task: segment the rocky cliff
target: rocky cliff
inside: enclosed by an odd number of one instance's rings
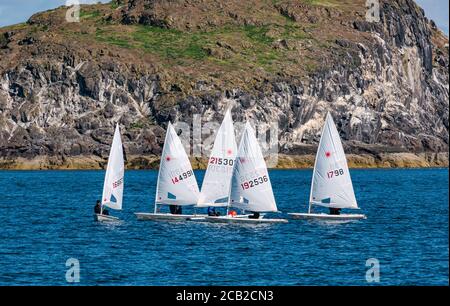
[[[25,23],[0,29],[0,168],[98,168],[105,164],[116,121],[120,123],[129,168],[155,167],[164,140],[164,130],[169,120],[195,126],[221,120],[226,108],[231,106],[235,122],[252,120],[261,135],[267,130],[275,131],[276,151],[281,153],[277,167],[302,167],[311,165],[326,112],[332,113],[353,166],[448,166],[449,106],[448,39],[412,0],[380,1],[380,22],[367,21],[365,1],[335,0],[250,0],[246,1],[188,0],[124,0],[81,7],[80,22],[66,22],[66,7],[36,14]],[[211,134],[213,129],[203,128],[203,139]],[[188,143],[195,131],[182,137]],[[198,156],[195,165],[202,166],[204,160]]]

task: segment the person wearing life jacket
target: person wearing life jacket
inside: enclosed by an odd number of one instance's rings
[[[233,217],[235,217],[237,215],[236,211],[232,210],[231,209],[228,213],[228,216]]]
[[[252,219],[259,219],[260,217],[260,213],[258,212],[252,212],[254,213],[247,218]]]
[[[171,214],[182,214],[182,207],[178,205],[169,205],[169,207]]]
[[[94,209],[95,214],[98,214],[109,215],[109,211],[105,209],[102,210],[101,201],[99,200],[97,200]]]
[[[208,216],[218,216],[221,214],[218,212],[216,212],[215,207],[210,207],[212,206],[208,207],[207,214],[208,212]]]
[[[340,215],[340,213],[341,209],[339,208],[329,208],[329,212],[330,210],[329,214],[332,215]]]
[[[96,204],[94,208],[95,215],[96,214],[101,214],[101,204],[100,200],[97,200]]]
[[[177,214],[181,215],[182,213],[182,206],[180,205],[177,206],[177,210],[176,214]]]

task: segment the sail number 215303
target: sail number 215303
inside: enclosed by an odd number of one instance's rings
[[[327,177],[330,179],[334,177],[340,176],[344,175],[344,171],[341,167],[341,169],[339,169],[327,172]]]

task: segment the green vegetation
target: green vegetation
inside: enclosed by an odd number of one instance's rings
[[[317,0],[304,0],[302,1],[310,5],[318,5],[325,6],[334,7],[338,5],[335,1]]]
[[[306,4],[311,5],[315,5],[330,6],[334,7],[339,5],[339,1],[343,1],[341,0],[300,0]],[[271,0],[272,4],[274,5],[283,3],[283,0]]]
[[[275,71],[279,61],[283,60],[287,51],[282,48],[274,48],[275,42],[286,38],[293,41],[311,39],[310,35],[305,33],[300,26],[286,19],[285,25],[273,25],[255,26],[251,25],[241,26],[230,25],[207,31],[184,32],[179,30],[161,28],[154,26],[135,25],[127,26],[126,31],[120,31],[115,25],[97,27],[96,36],[97,41],[114,45],[120,47],[138,49],[153,54],[179,65],[190,64],[194,61],[210,61],[220,65],[235,66],[243,62],[255,65],[270,71]]]
[[[295,22],[286,16],[276,13],[270,16],[271,23],[262,22],[256,25],[247,25],[229,24],[212,27],[205,27],[200,30],[179,30],[175,28],[165,28],[137,24],[125,25],[107,17],[111,8],[116,8],[120,6],[121,1],[115,0],[106,5],[83,7],[80,16],[83,21],[83,27],[61,28],[63,35],[79,39],[90,43],[94,40],[100,43],[151,54],[159,58],[158,63],[164,67],[169,68],[174,66],[197,67],[208,70],[213,78],[216,72],[240,74],[240,71],[263,71],[273,74],[280,74],[303,75],[302,72],[312,72],[322,65],[320,58],[331,49],[324,36],[317,36],[317,29],[321,24]],[[336,0],[302,0],[311,5],[326,5],[331,4]],[[284,0],[266,0],[269,5],[276,3],[282,4]]]
[[[143,123],[139,121],[137,122],[135,122],[130,125],[130,129],[142,129],[144,127],[144,123]]]
[[[112,0],[110,3],[111,8],[114,9],[118,8],[120,5],[118,1],[116,0]]]
[[[135,122],[130,125],[130,128],[133,129],[140,129],[147,128],[154,124],[156,122],[152,115],[142,118]]]
[[[131,48],[131,45],[127,38],[128,37],[123,36],[123,37],[119,34],[113,33],[109,33],[105,30],[103,29],[97,28],[96,33],[96,39],[101,42],[108,43],[117,46],[125,48]]]
[[[80,19],[93,19],[98,18],[101,14],[99,10],[97,10],[91,11],[93,10],[88,11],[80,10]]]
[[[188,58],[197,59],[201,59],[207,56],[206,51],[202,48],[206,41],[204,37],[199,33],[187,33],[171,29],[166,29],[150,26],[136,26],[134,31],[131,35],[130,39],[133,46],[144,49],[145,51],[158,54],[169,59]]]

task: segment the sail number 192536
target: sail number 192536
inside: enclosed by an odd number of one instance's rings
[[[268,182],[268,178],[267,175],[264,175],[249,181],[245,182],[241,184],[241,188],[244,190],[255,187],[266,182]]]
[[[340,176],[344,175],[344,170],[342,169],[339,169],[335,170],[327,172],[327,177],[330,179],[334,177]]]

